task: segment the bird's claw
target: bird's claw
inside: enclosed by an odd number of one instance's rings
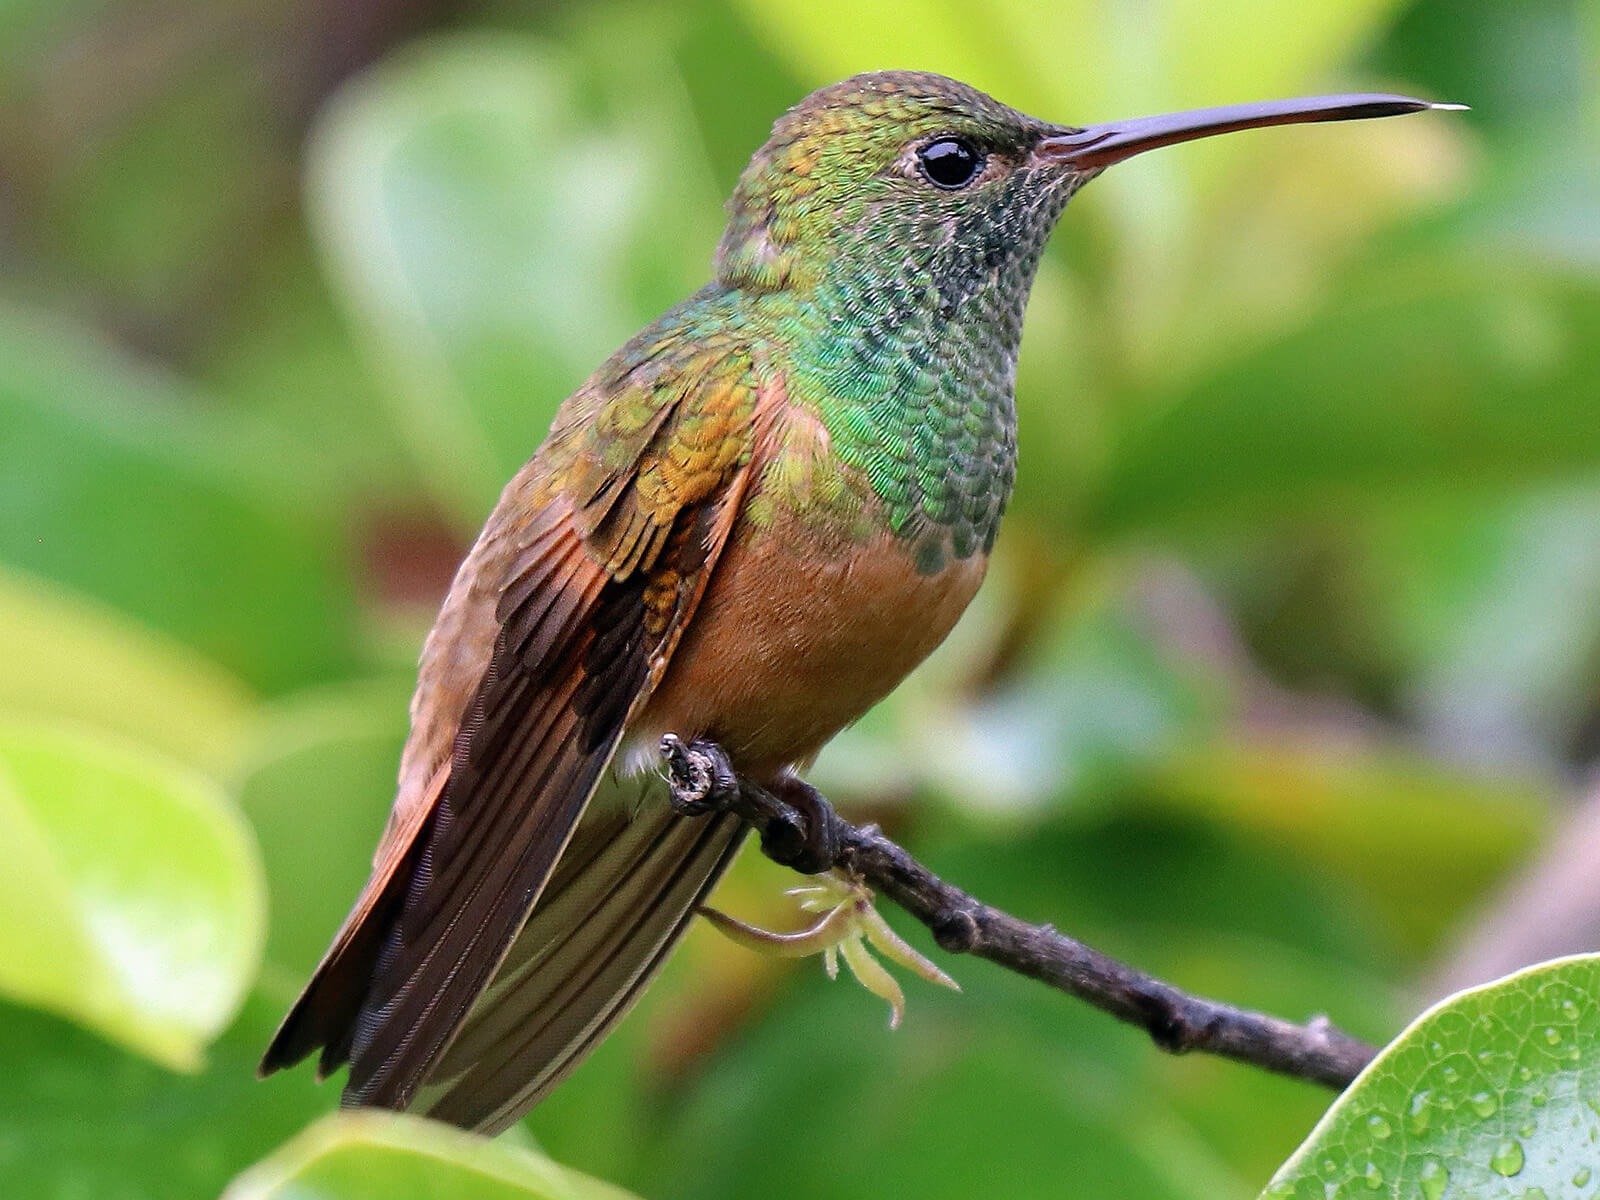
[[[857,879],[836,870],[815,877],[815,882],[788,892],[798,898],[802,910],[820,915],[812,925],[793,933],[780,933],[755,927],[705,905],[699,910],[720,931],[739,944],[762,953],[784,957],[804,957],[821,953],[829,978],[836,978],[841,957],[858,983],[890,1004],[890,1029],[898,1027],[906,1004],[901,986],[870,951],[868,947],[930,982],[959,991],[959,984],[893,931],[873,906],[871,891]]]
[[[839,855],[835,813],[822,794],[796,776],[788,775],[777,781],[771,789],[774,795],[792,810],[794,815],[785,814],[768,822],[761,834],[762,852],[774,861],[808,875],[816,875],[831,869]]]

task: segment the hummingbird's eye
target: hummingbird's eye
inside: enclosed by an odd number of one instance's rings
[[[981,173],[985,158],[963,139],[946,137],[932,141],[918,151],[918,162],[922,173],[929,182],[943,189],[958,189],[967,185]]]

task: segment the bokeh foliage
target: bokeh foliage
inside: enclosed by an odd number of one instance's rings
[[[939,5],[887,0],[536,3],[13,0],[0,13],[0,837],[12,851],[0,901],[0,1179],[19,1197],[209,1197],[334,1105],[304,1071],[255,1083],[253,1061],[357,889],[390,799],[415,649],[462,548],[563,397],[610,348],[704,279],[725,193],[775,115],[813,86],[863,68],[909,65],[954,73],[1042,116],[1087,120],[1295,92],[1384,87],[1472,103],[1472,114],[1254,134],[1183,147],[1117,168],[1075,200],[1040,272],[1020,369],[1022,474],[987,587],[946,648],[817,764],[816,779],[985,899],[1056,924],[1195,989],[1298,1018],[1324,1010],[1362,1036],[1387,1039],[1422,1002],[1417,983],[1471,913],[1550,833],[1595,754],[1600,705],[1600,16],[1594,3],[1407,0]],[[889,1036],[875,1001],[800,967],[775,967],[698,930],[635,1015],[525,1126],[554,1159],[649,1197],[991,1195],[1252,1196],[1327,1106],[1318,1090],[1218,1062],[1162,1058],[1137,1034],[982,963],[954,962],[959,997],[912,984],[906,1027]],[[349,1181],[399,1170],[420,1195],[598,1194],[520,1146],[475,1161],[459,1142],[359,1123],[319,1125],[238,1184],[236,1195],[357,1195]],[[782,872],[747,858],[721,891],[723,907],[783,925]]]

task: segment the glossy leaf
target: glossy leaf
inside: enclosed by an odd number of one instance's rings
[[[263,889],[253,841],[229,803],[211,784],[155,757],[93,735],[15,724],[0,726],[0,845],[7,847],[7,868],[0,876],[0,993],[65,1015],[172,1068],[194,1069],[205,1046],[231,1019],[257,968],[264,928]]]
[[[418,1200],[628,1200],[627,1192],[563,1168],[535,1151],[478,1137],[436,1122],[382,1112],[333,1115],[303,1133],[270,1158],[240,1176],[224,1194],[224,1200],[388,1200],[401,1195]]]
[[[1600,957],[1584,956],[1543,964],[1447,999],[1424,1014],[1386,1048],[1340,1098],[1262,1194],[1265,1200],[1363,1194],[1443,1200],[1473,1196],[1572,1197],[1591,1195],[1600,1177],[1600,1012],[1593,999],[1600,988]]]

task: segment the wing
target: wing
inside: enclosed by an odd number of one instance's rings
[[[698,343],[691,351],[669,333],[632,342],[567,403],[536,459],[512,481],[461,572],[426,648],[397,803],[365,891],[262,1061],[263,1073],[293,1063],[321,1045],[323,1072],[350,1062],[346,1103],[403,1108],[448,1046],[516,937],[563,851],[633,712],[659,680],[726,541],[760,452],[764,416],[781,390],[762,386],[749,355],[729,339]]]

